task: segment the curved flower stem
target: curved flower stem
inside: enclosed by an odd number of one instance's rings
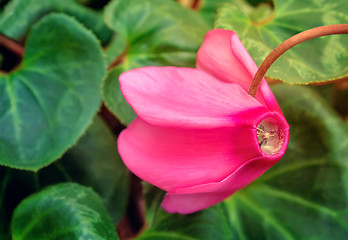
[[[22,58],[24,53],[24,49],[23,48],[20,44],[4,35],[0,33],[0,46],[2,45],[15,54],[19,57]]]
[[[266,58],[262,63],[259,68],[255,75],[250,87],[249,91],[249,95],[255,97],[257,93],[260,84],[263,78],[267,71],[274,62],[284,53],[288,50],[297,45],[305,41],[315,38],[328,35],[341,34],[348,34],[348,24],[338,24],[334,25],[330,25],[322,26],[310,29],[302,32],[293,36],[286,40],[273,50]]]

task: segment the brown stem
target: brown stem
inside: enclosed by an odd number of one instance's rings
[[[200,8],[201,0],[195,0],[192,5],[192,9],[197,10]]]
[[[125,49],[114,61],[109,64],[108,69],[109,70],[122,63],[128,51],[128,45]]]
[[[23,57],[24,53],[24,48],[17,42],[0,33],[0,46],[3,46],[21,58]]]
[[[177,0],[181,5],[187,8],[195,10],[198,10],[200,6],[201,2],[201,0]]]
[[[338,24],[334,25],[330,25],[322,26],[310,29],[302,32],[298,34],[291,37],[282,43],[271,52],[262,63],[259,68],[255,75],[250,87],[249,91],[249,95],[255,97],[257,93],[260,84],[263,78],[267,71],[274,62],[284,53],[288,50],[297,45],[305,41],[315,38],[328,35],[341,34],[348,34],[348,24]]]

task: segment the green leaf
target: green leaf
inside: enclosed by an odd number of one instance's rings
[[[231,3],[231,0],[200,0],[199,7],[198,11],[202,17],[206,20],[209,25],[213,26],[214,21],[216,16],[216,12],[217,8],[226,3]]]
[[[29,35],[22,64],[14,71],[6,75],[0,73],[0,128],[4,130],[0,131],[0,164],[21,169],[37,170],[59,158],[66,150],[74,144],[87,128],[100,105],[101,99],[99,90],[102,78],[105,74],[104,60],[100,46],[96,38],[75,20],[62,14],[51,14],[43,19],[33,27]]]
[[[235,194],[226,201],[229,211],[233,229],[239,239],[273,239],[286,240],[311,239],[315,240],[338,239],[345,239],[348,233],[347,219],[348,215],[348,139],[343,122],[324,100],[311,89],[298,86],[288,86],[279,84],[272,88],[290,126],[290,136],[289,145],[286,153],[280,161],[255,182]]]
[[[196,13],[183,7],[176,2],[171,0],[145,0],[140,2],[137,0],[114,0],[106,7],[104,17],[108,26],[124,36],[128,44],[129,48],[123,64],[127,65],[126,69],[151,65],[157,65],[194,66],[196,56],[196,52],[203,40],[204,35],[209,29],[207,25],[201,17]]]
[[[123,163],[117,151],[117,144],[107,125],[100,118],[96,118],[86,133],[73,148],[66,153],[60,160],[46,168],[39,171],[38,176],[41,184],[49,184],[50,176],[62,176],[65,180],[72,181],[91,187],[101,196],[108,211],[115,223],[119,222],[124,213],[127,205],[129,186],[130,182],[128,170]]]
[[[148,183],[143,181],[142,184],[143,195],[145,200],[146,217],[146,221],[147,223],[150,227],[154,225],[155,223],[155,216],[158,211],[159,211],[162,200],[166,193],[165,191],[154,186]]]
[[[118,79],[120,74],[126,70],[123,69],[123,65],[119,65],[111,70],[103,81],[102,90],[104,100],[108,107],[117,117],[122,124],[127,125],[131,123],[135,119],[137,115],[131,107],[126,101],[121,92],[119,83]]]
[[[6,6],[0,20],[0,28],[2,33],[7,36],[14,39],[20,39],[24,37],[34,23],[47,14],[54,12],[64,13],[72,16],[82,23],[88,28],[91,29],[104,45],[110,40],[112,33],[104,23],[101,14],[81,5],[75,0],[47,0],[43,1],[31,0],[11,0]]]
[[[12,172],[16,171],[18,174],[19,171],[4,167],[0,167],[0,234],[1,240],[6,239],[10,239],[10,222],[13,210],[18,204],[22,199],[26,197],[33,192],[36,187],[35,184],[35,179],[33,179],[33,172],[25,171],[21,171],[22,175],[14,179]]]
[[[272,3],[272,0],[247,0],[251,5],[256,6],[260,5],[261,4],[268,3]]]
[[[337,94],[335,90],[335,84],[327,84],[323,85],[309,85],[308,87],[316,91],[330,106],[334,106],[333,105],[335,101],[333,100],[337,97],[335,95]]]
[[[206,20],[209,25],[213,26],[215,18],[216,18],[216,13],[217,9],[221,7],[223,4],[232,3],[235,1],[233,0],[199,0],[198,9],[197,9],[201,16]],[[263,4],[263,6],[267,6],[263,3],[270,3],[273,1],[271,0],[247,0],[248,2],[254,6],[258,6],[259,4]]]
[[[251,6],[244,0],[231,0],[234,4],[226,4],[218,10],[217,18],[215,22],[215,28],[222,28],[235,31],[257,64],[259,66],[268,54],[281,43],[288,38],[302,31],[323,25],[346,23],[348,19],[347,13],[348,7],[345,0],[341,0],[326,2],[319,0],[308,1],[296,0],[283,1],[281,0],[274,0],[274,8],[271,13],[270,6],[260,5],[256,8]],[[306,84],[316,82],[324,82],[330,80],[338,79],[348,75],[348,35],[335,35],[311,40],[300,44],[286,53],[275,62],[267,73],[269,77],[293,84]]]
[[[224,203],[219,204],[203,211],[189,215],[169,214],[159,207],[159,205],[164,195],[164,192],[157,188],[148,186],[146,188],[147,192],[146,192],[147,220],[151,226],[137,239],[146,240],[160,240],[164,239],[173,240],[209,240],[214,239],[225,240],[234,239],[225,205]]]
[[[13,240],[30,240],[64,239],[68,240],[81,239],[105,240],[106,239],[118,239],[114,226],[106,211],[101,199],[91,188],[84,187],[80,185],[72,183],[62,183],[48,188],[36,194],[32,195],[20,203],[16,209],[11,223]]]
[[[346,86],[345,85],[344,80],[341,85],[338,82],[333,91],[333,96],[329,99],[331,100],[334,107],[341,116],[346,120],[347,120],[348,114],[347,97],[348,99],[348,90]]]
[[[133,111],[123,98],[118,87],[118,75],[125,71],[135,68],[152,65],[153,66],[164,66],[168,65],[179,66],[194,67],[196,57],[196,53],[203,40],[205,33],[210,29],[203,19],[196,13],[183,7],[176,2],[171,0],[146,0],[142,1],[132,0],[118,0],[109,2],[106,8],[104,17],[109,27],[118,32],[123,39],[117,39],[108,55],[109,62],[114,62],[110,59],[116,59],[126,49],[125,53],[121,60],[121,65],[110,73],[103,86],[103,97],[105,102],[108,107],[124,124],[127,124],[136,117]],[[115,50],[119,44],[119,51]],[[112,56],[112,52],[116,55]]]
[[[7,224],[11,218],[12,212],[15,207],[22,199],[46,186],[67,181],[73,181],[93,188],[101,197],[105,205],[115,224],[119,222],[125,211],[128,199],[129,179],[129,172],[123,164],[116,150],[116,142],[112,134],[101,118],[95,118],[92,124],[89,128],[86,133],[73,148],[68,151],[60,160],[36,172],[21,171],[2,167],[0,169],[0,224],[2,215],[4,224],[0,225],[6,230],[8,228]]]
[[[162,209],[159,210],[156,215],[156,223],[148,230],[141,235],[138,239],[145,240],[165,239],[176,240],[194,240],[229,239],[233,239],[233,235],[224,204],[219,204],[217,205],[205,210],[194,214],[188,215],[171,214],[167,213]]]
[[[120,62],[122,59],[122,53],[123,55],[126,51],[127,47],[127,43],[125,38],[120,34],[115,34],[113,38],[111,39],[110,43],[104,50],[104,52],[106,56],[106,61],[109,66],[113,64],[119,64],[119,60]]]

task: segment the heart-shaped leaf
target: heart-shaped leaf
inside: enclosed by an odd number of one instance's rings
[[[204,35],[209,29],[207,25],[204,21],[197,13],[185,8],[174,1],[170,0],[146,0],[142,1],[134,0],[114,0],[106,7],[104,16],[105,20],[109,27],[121,34],[126,39],[128,46],[127,54],[124,58],[124,62],[128,69],[142,66],[155,65],[195,66],[196,52],[203,40]]]
[[[194,214],[188,215],[170,214],[161,209],[157,212],[155,221],[157,222],[149,229],[136,239],[147,240],[160,240],[164,239],[173,240],[204,240],[219,239],[223,240],[234,239],[233,235],[224,204],[219,204],[217,205],[205,210]]]
[[[105,102],[108,107],[124,124],[128,124],[133,120],[135,115],[133,111],[123,98],[118,86],[118,76],[123,72],[134,68],[152,65],[159,66],[165,66],[165,65],[193,67],[195,65],[196,53],[203,40],[205,33],[210,29],[205,22],[197,13],[185,8],[174,1],[170,0],[146,0],[142,1],[132,0],[118,0],[110,2],[105,11],[105,20],[109,26],[120,34],[120,38],[116,38],[112,48],[108,53],[108,59],[117,59],[111,62],[121,63],[116,69],[110,72],[103,85],[103,97]],[[122,51],[117,51],[117,44]],[[114,52],[115,56],[109,55]],[[125,53],[119,57],[121,52]]]
[[[79,138],[89,125],[100,104],[100,84],[105,72],[104,60],[100,46],[95,36],[75,20],[62,14],[51,14],[43,19],[32,28],[27,41],[23,62],[16,70],[8,74],[0,74],[0,129],[0,164],[21,169],[36,170],[50,163],[60,157]]]
[[[279,85],[272,88],[285,115],[290,125],[290,138],[287,152],[279,162],[255,182],[251,184],[246,188],[238,192],[226,201],[228,207],[233,228],[239,239],[314,239],[318,240],[335,239],[344,239],[348,232],[347,220],[348,216],[348,139],[343,122],[322,98],[309,88]]]
[[[102,198],[106,207],[114,222],[117,223],[123,215],[127,205],[129,186],[129,172],[123,163],[117,151],[117,144],[114,137],[102,119],[96,117],[92,124],[85,134],[74,147],[67,152],[59,161],[38,172],[39,181],[43,184],[49,184],[50,176],[55,176],[57,181],[60,175],[66,181],[73,181],[93,188]]]
[[[96,36],[100,39],[103,44],[106,44],[110,39],[112,33],[105,24],[100,14],[88,8],[81,5],[75,0],[47,0],[40,2],[36,0],[11,0],[6,6],[0,20],[0,28],[2,33],[9,37],[17,40],[23,37],[29,30],[34,23],[47,14],[54,12],[64,13],[72,16],[82,23],[88,28],[92,30]]]
[[[2,167],[0,167],[0,224],[0,236],[6,233],[9,227],[8,225],[12,215],[13,210],[22,199],[46,186],[67,181],[73,181],[83,185],[92,187],[101,197],[105,205],[115,224],[118,223],[123,215],[127,205],[129,184],[129,173],[118,155],[116,148],[116,142],[112,134],[101,118],[95,118],[86,133],[73,148],[68,151],[60,160],[36,172],[23,171]]]
[[[92,189],[73,183],[64,183],[50,187],[23,200],[15,210],[11,224],[12,228],[12,233],[13,239],[20,240],[36,240],[59,239],[73,240],[84,239],[103,240],[108,239],[112,240],[119,239],[116,234],[115,228],[110,217],[108,215],[100,198]]]
[[[260,5],[256,8],[251,6],[244,0],[231,0],[232,4],[227,4],[219,9],[215,23],[215,28],[222,28],[235,31],[257,64],[258,66],[271,51],[286,39],[302,31],[323,25],[347,23],[348,19],[346,12],[348,11],[348,3],[344,0],[330,1],[324,2],[320,0],[307,1],[297,0],[291,0],[287,1],[279,0],[274,0],[274,9],[269,5]],[[286,53],[275,62],[267,73],[269,77],[289,83],[304,84],[315,82],[323,82],[340,78],[348,75],[348,35],[336,35],[311,40],[300,44]]]
[[[205,20],[206,20],[212,27],[216,16],[216,9],[223,4],[227,3],[231,3],[231,0],[200,0],[198,5],[197,8],[198,11]]]
[[[234,239],[225,205],[226,204],[222,203],[200,212],[188,215],[170,214],[161,209],[159,205],[165,193],[156,187],[146,186],[145,198],[146,197],[147,220],[149,224],[149,228],[136,239],[146,240],[160,240],[164,239],[173,240],[207,240],[216,239],[223,240]]]

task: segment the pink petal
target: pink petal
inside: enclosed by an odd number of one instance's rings
[[[170,213],[188,214],[196,212],[202,210],[222,201],[229,196],[229,193],[216,193],[207,193],[185,194],[166,194],[163,200],[161,205],[163,209]]]
[[[179,189],[166,195],[162,203],[162,207],[167,211],[171,213],[189,214],[207,208],[220,202],[238,190],[243,188],[263,174],[267,170],[280,159],[280,157],[268,159],[270,157],[262,157],[257,159],[249,160],[239,168],[227,177],[221,181],[213,183],[209,183],[186,188]]]
[[[153,126],[138,118],[131,123],[120,135],[118,141],[118,148],[122,159],[127,167],[136,175],[142,179],[152,184],[169,192],[176,192],[178,190],[222,181],[247,161],[264,155],[259,146],[257,141],[255,125],[263,115],[254,114],[252,118],[256,122],[252,125],[216,128],[210,129],[168,128]]]
[[[219,127],[239,124],[250,121],[248,113],[251,110],[266,113],[266,108],[256,100],[250,96],[237,84],[233,84],[219,81],[212,76],[201,70],[187,68],[167,67],[145,67],[126,72],[121,75],[119,79],[121,86],[121,90],[126,99],[140,117],[149,123],[160,126],[209,127]]]
[[[277,162],[281,159],[282,155],[278,154],[275,156],[266,156],[253,159],[249,160],[224,179],[220,181],[216,182],[212,182],[200,185],[184,188],[178,189],[170,193],[174,194],[189,194],[196,193],[219,192],[227,192],[231,195],[238,190],[243,188],[255,180],[271,167]]]
[[[203,184],[187,188],[179,189],[176,191],[167,194],[162,201],[162,206],[167,212],[174,213],[187,214],[202,210],[218,203],[224,200],[237,191],[243,188],[255,180],[276,163],[283,156],[283,152],[274,157],[263,157],[254,159],[248,161],[227,177],[220,182]],[[285,147],[283,151],[285,151]]]
[[[174,191],[170,191],[165,197],[162,203],[162,207],[167,211],[172,213],[189,214],[209,207],[222,201],[237,191],[243,188],[255,180],[282,158],[285,152],[288,144],[288,125],[284,118],[280,114],[272,113],[273,117],[277,119],[279,124],[279,127],[284,135],[284,141],[279,152],[273,155],[269,155],[263,154],[263,156],[254,158],[247,161],[228,175],[226,178],[216,182],[207,182],[199,185],[195,185],[190,187],[178,188]]]
[[[249,158],[229,175],[225,178],[219,181],[213,182],[207,182],[203,184],[199,185],[194,185],[190,187],[182,188],[178,188],[170,193],[175,194],[201,193],[212,192],[228,192],[231,194],[240,189],[244,187],[262,175],[266,171],[282,158],[287,148],[289,136],[289,128],[288,124],[283,116],[277,113],[271,113],[273,119],[277,121],[278,128],[282,131],[283,142],[281,147],[277,153],[273,155],[262,154],[262,156],[253,158]]]
[[[232,31],[220,29],[215,29],[208,32],[201,47],[198,52],[196,65],[198,69],[201,69],[211,74],[217,78],[223,81],[237,83],[247,92],[248,92],[251,82],[257,70],[257,66],[245,48],[236,34]],[[257,95],[256,99],[270,110],[275,111],[282,114],[280,109],[266,81],[263,79]]]

